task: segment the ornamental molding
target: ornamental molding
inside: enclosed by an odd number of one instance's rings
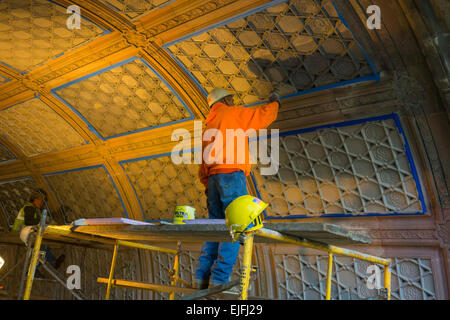
[[[437,234],[440,239],[445,247],[449,247],[450,249],[450,220],[449,220],[437,225]]]
[[[184,12],[175,16],[169,20],[159,23],[158,25],[147,28],[144,26],[146,34],[151,37],[153,37],[176,27],[187,22],[217,10],[227,5],[238,1],[234,0],[235,1],[226,0],[216,0],[203,3],[197,7],[190,10],[187,10]]]
[[[392,84],[395,93],[401,103],[406,106],[410,108],[414,111],[422,111],[421,107],[425,102],[426,99],[425,94],[425,90],[421,84],[415,79],[410,76],[405,72],[395,72]]]
[[[409,240],[438,240],[435,230],[421,230],[372,230],[368,231],[368,235],[373,239],[380,240],[396,240],[400,239]]]

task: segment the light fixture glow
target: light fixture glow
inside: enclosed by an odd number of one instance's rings
[[[0,256],[0,270],[2,268],[5,262],[3,258]]]

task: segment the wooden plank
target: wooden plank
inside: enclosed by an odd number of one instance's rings
[[[64,230],[61,234],[44,234],[43,244],[56,245],[66,244],[85,247],[112,250],[112,245],[115,241],[111,239],[101,238],[90,235],[83,234],[75,235],[68,230]],[[17,245],[26,246],[20,239],[19,233],[15,232],[0,232],[0,244]]]
[[[136,225],[124,224],[85,226],[48,226],[44,236],[45,243],[62,243],[90,247],[98,247],[110,249],[115,239],[158,243],[179,241],[195,243],[209,241],[231,242],[232,238],[224,221],[219,219],[215,223],[207,224],[163,225]],[[284,234],[329,244],[370,244],[370,237],[333,224],[314,222],[291,222],[289,223],[266,223],[264,228],[280,232]],[[0,243],[17,244],[22,244],[18,233],[0,233]],[[256,235],[255,242],[262,243],[284,243],[280,241],[269,239]]]
[[[205,224],[163,225],[121,225],[99,226],[79,226],[71,229],[77,233],[90,234],[115,239],[140,241],[161,242],[170,242],[177,241],[181,239],[185,242],[194,242],[215,241],[228,242],[232,241],[230,233],[224,221],[223,223]],[[343,227],[326,223],[312,222],[291,222],[289,223],[266,223],[265,228],[277,231],[298,237],[304,238],[329,244],[366,244],[370,243],[370,237],[362,234],[350,231]],[[254,242],[267,243],[281,243],[281,242],[256,236]]]

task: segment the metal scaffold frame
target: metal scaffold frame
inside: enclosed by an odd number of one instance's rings
[[[179,278],[179,255],[182,241],[178,241],[176,249],[163,248],[146,244],[123,240],[100,237],[60,229],[56,226],[45,226],[45,215],[43,215],[36,235],[33,252],[28,270],[25,292],[23,299],[29,300],[35,271],[39,257],[39,252],[44,235],[58,235],[83,240],[93,240],[114,245],[113,257],[108,278],[98,278],[96,282],[107,284],[106,300],[110,300],[111,287],[119,287],[149,290],[170,293],[169,299],[174,301],[175,293],[188,294],[180,299],[186,300],[203,297],[226,290],[231,286],[236,285],[236,281],[224,285],[219,288],[211,288],[204,290],[193,289],[188,283]],[[331,300],[331,294],[333,259],[335,255],[341,255],[383,265],[384,269],[384,293],[387,300],[391,299],[391,279],[390,260],[333,245],[284,234],[275,230],[263,228],[241,234],[239,239],[243,247],[243,254],[239,284],[239,300],[247,300],[250,277],[250,273],[253,269],[251,265],[255,235],[268,239],[323,251],[328,253],[328,262],[326,282],[326,300]],[[169,286],[145,283],[127,280],[114,279],[114,272],[119,246],[123,246],[167,253],[175,255],[173,267],[169,272],[171,279],[171,285]],[[176,287],[177,281],[189,287]]]
[[[251,267],[250,264],[253,245],[253,233],[266,238],[281,241],[287,243],[301,246],[327,252],[328,254],[328,260],[326,284],[326,300],[331,300],[331,287],[332,281],[333,259],[334,255],[340,255],[380,264],[384,266],[384,287],[386,291],[386,297],[389,301],[391,297],[391,272],[390,267],[391,259],[387,259],[363,253],[357,251],[339,247],[332,245],[291,236],[283,234],[277,231],[262,228],[253,232],[243,235],[244,239],[244,254],[249,256],[244,258],[243,272],[241,274],[241,278],[244,283],[241,282],[241,289],[245,289],[248,288],[248,282],[247,275]],[[247,294],[246,290],[241,290],[240,297],[241,300],[247,300]],[[243,280],[243,276],[247,277]]]

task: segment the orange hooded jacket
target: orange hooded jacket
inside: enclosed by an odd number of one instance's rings
[[[227,144],[233,143],[233,141],[227,141],[227,129],[236,130],[233,132],[245,132],[250,129],[257,130],[267,128],[272,122],[276,120],[279,107],[279,102],[272,102],[261,107],[228,106],[223,103],[219,102],[214,104],[206,118],[206,126],[203,132],[202,151],[202,163],[199,169],[199,178],[206,188],[208,187],[208,177],[213,174],[226,173],[242,170],[247,177],[250,174],[251,166],[249,155],[248,137],[245,137],[245,149],[243,150],[242,145],[239,145],[237,136],[234,139],[234,161],[230,156],[227,162],[226,149]],[[216,129],[211,131],[208,135],[208,129]],[[222,138],[222,144],[220,141],[219,134]],[[242,161],[242,157],[243,155],[246,161]],[[239,152],[245,152],[240,155]]]

